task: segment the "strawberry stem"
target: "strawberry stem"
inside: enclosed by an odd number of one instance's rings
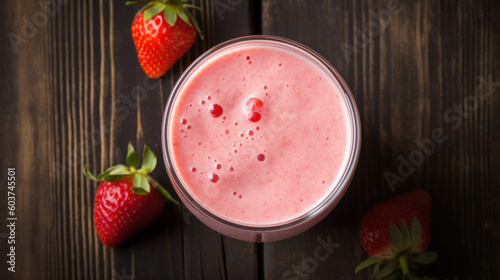
[[[399,256],[398,259],[401,269],[403,272],[403,280],[408,273],[409,273],[409,269],[408,265],[407,256],[404,254],[403,254]]]
[[[148,175],[147,178],[153,185],[167,200],[172,202],[178,206],[181,204],[176,200],[160,185],[158,181],[155,180],[155,179]]]

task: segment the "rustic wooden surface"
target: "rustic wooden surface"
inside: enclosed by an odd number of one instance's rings
[[[419,1],[401,0],[400,5],[391,6],[392,1],[216,0],[195,0],[204,12],[196,14],[206,35],[162,79],[149,80],[139,67],[130,33],[131,20],[138,8],[127,7],[119,0],[73,1],[61,0],[53,6],[54,12],[48,16],[39,5],[48,1],[10,1],[0,1],[1,54],[0,77],[2,123],[0,153],[1,162],[0,221],[7,223],[7,167],[16,167],[16,273],[7,272],[8,231],[4,225],[0,231],[0,279],[368,279],[368,271],[354,275],[354,267],[366,257],[358,238],[358,225],[365,211],[375,203],[412,189],[421,188],[428,190],[433,198],[431,248],[440,254],[440,259],[425,272],[443,279],[500,279],[500,111],[500,86],[483,87],[479,92],[485,100],[474,99],[475,88],[481,85],[481,78],[500,82],[500,1]],[[275,243],[253,244],[224,237],[205,226],[183,209],[169,205],[159,220],[118,249],[105,248],[98,240],[92,224],[92,202],[97,185],[83,178],[81,168],[88,165],[95,173],[110,165],[123,161],[128,140],[139,146],[147,144],[161,156],[160,136],[161,116],[171,88],[187,65],[208,48],[228,39],[251,34],[267,34],[287,37],[310,46],[331,62],[346,80],[356,99],[361,115],[363,139],[360,161],[354,180],[341,203],[324,221],[301,235]],[[399,156],[407,159],[418,147],[415,141],[429,139],[435,129],[442,129],[447,137],[412,173],[390,188],[384,176],[385,172],[398,174]],[[318,238],[339,244],[325,260],[312,267],[309,261],[319,243]],[[160,160],[154,175],[169,191],[173,191]],[[374,13],[390,13],[390,21],[376,22]],[[16,47],[11,44],[12,33],[25,38]],[[471,105],[467,113],[449,112],[465,104]],[[357,50],[347,56],[342,48],[347,44]],[[304,263],[306,267],[297,278],[293,271]]]

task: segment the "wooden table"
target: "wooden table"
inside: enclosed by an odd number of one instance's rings
[[[195,0],[204,12],[196,14],[205,35],[162,79],[147,79],[138,63],[130,32],[131,22],[138,7],[126,7],[123,1],[64,1],[42,8],[48,1],[0,1],[0,20],[3,33],[0,73],[2,132],[0,149],[2,180],[0,220],[7,224],[7,168],[15,168],[16,273],[7,272],[8,236],[10,232],[4,225],[0,231],[1,279],[367,279],[368,271],[354,275],[354,266],[367,257],[358,239],[358,225],[365,211],[375,203],[413,189],[423,188],[433,197],[431,248],[440,254],[440,259],[425,272],[443,279],[500,279],[500,48],[500,1],[303,1]],[[321,54],[335,66],[350,86],[360,110],[363,138],[360,160],[354,180],[342,201],[328,217],[307,232],[284,241],[262,244],[242,242],[218,234],[181,209],[169,204],[160,219],[119,248],[107,249],[98,241],[93,225],[93,198],[98,184],[86,180],[80,170],[89,165],[94,172],[123,161],[129,140],[138,146],[147,144],[161,156],[160,133],[163,109],[172,87],[185,68],[205,50],[225,40],[248,34],[266,34],[284,36],[309,46]],[[339,244],[324,261],[311,262],[319,238]],[[428,143],[437,132],[444,140],[419,159],[419,142]],[[153,175],[173,193],[161,159]],[[294,269],[304,263],[306,268],[295,278]],[[411,164],[397,171],[405,160]]]

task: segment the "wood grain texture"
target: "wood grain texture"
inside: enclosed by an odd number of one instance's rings
[[[491,74],[494,82],[500,80],[498,65],[493,59],[498,52],[498,1],[461,2],[401,1],[395,13],[391,12],[390,1],[317,1],[313,8],[302,1],[263,1],[263,33],[288,37],[310,46],[331,61],[348,83],[355,96],[361,115],[363,138],[361,157],[355,178],[345,197],[331,215],[314,228],[295,238],[266,245],[266,276],[270,279],[279,279],[285,272],[313,255],[317,237],[332,236],[332,240],[342,245],[313,272],[307,273],[311,279],[369,279],[368,271],[355,276],[351,272],[366,256],[357,240],[359,221],[367,208],[377,202],[414,188],[424,188],[432,194],[434,207],[432,213],[433,239],[432,248],[442,256],[428,272],[441,278],[454,279],[497,279],[500,273],[495,261],[499,259],[498,213],[499,183],[493,167],[498,165],[498,116],[493,111],[498,102],[498,90],[485,100],[474,99],[476,87],[480,85],[480,77],[486,78]],[[398,174],[399,155],[408,160],[413,151],[419,148],[415,141],[424,141],[430,138],[434,129],[442,129],[448,139],[441,144],[436,144],[435,151],[420,164],[400,183],[396,184],[394,195],[383,174],[388,171]],[[467,103],[470,107],[461,117],[459,112],[445,113]],[[356,48],[355,52],[346,56],[341,46],[345,46],[344,42]],[[374,14],[390,14],[390,19],[380,23]]]
[[[164,78],[157,80],[148,79],[139,66],[130,33],[131,22],[138,8],[126,7],[121,0],[79,1],[61,1],[50,6],[54,14],[44,16],[48,19],[29,34],[27,42],[20,44],[18,54],[7,39],[2,41],[2,76],[2,108],[7,121],[2,127],[2,171],[13,166],[17,168],[18,186],[17,214],[20,218],[17,238],[24,241],[18,245],[18,272],[6,276],[13,279],[129,279],[153,279],[160,276],[166,279],[255,279],[257,271],[253,244],[228,239],[208,229],[193,217],[183,218],[180,210],[170,204],[160,219],[119,248],[111,249],[102,246],[93,227],[93,198],[98,185],[85,179],[80,170],[88,165],[95,174],[111,165],[123,161],[127,143],[131,141],[138,147],[148,144],[160,158],[154,176],[173,193],[161,159],[160,132],[163,110],[172,87],[184,69],[199,55],[217,43],[233,37],[254,33],[253,3],[241,0],[237,8],[221,1],[230,10],[216,10],[212,1],[193,1],[205,11],[196,15],[205,34],[205,40],[198,40],[194,46]],[[32,23],[43,10],[38,3],[2,2],[2,30],[23,35],[24,17]],[[6,196],[2,193],[2,205],[6,205]],[[226,261],[226,252],[231,257]]]
[[[390,1],[303,1],[194,0],[204,11],[196,13],[205,35],[162,79],[153,80],[146,77],[139,65],[130,33],[131,22],[138,7],[132,8],[117,0],[61,0],[44,8],[40,2],[0,1],[0,29],[4,30],[0,58],[0,109],[2,113],[0,156],[0,173],[5,174],[8,167],[16,167],[16,274],[6,271],[7,229],[0,229],[0,279],[177,279],[310,279],[368,279],[368,271],[353,275],[354,266],[366,257],[358,238],[358,224],[366,210],[375,203],[412,189],[421,188],[428,190],[433,198],[431,247],[442,257],[426,271],[443,279],[500,279],[500,178],[497,171],[500,167],[500,86],[485,87],[481,79],[500,82],[500,1],[401,1],[399,6],[389,6]],[[161,156],[161,128],[162,114],[171,89],[186,67],[203,52],[220,42],[240,36],[259,33],[283,36],[304,43],[328,59],[345,79],[355,96],[361,115],[363,138],[361,157],[355,177],[343,200],[326,219],[305,233],[287,240],[265,244],[242,242],[218,234],[200,222],[186,210],[169,204],[160,219],[119,248],[111,249],[102,246],[93,227],[93,200],[97,185],[83,177],[82,168],[88,165],[95,174],[111,165],[124,161],[127,143],[131,141],[136,147],[150,146],[160,159],[154,176],[173,194]],[[407,159],[419,147],[416,142],[431,138],[434,129],[442,129],[447,138],[409,174],[391,189],[384,176],[387,171],[398,174],[399,156]],[[5,223],[7,199],[5,189],[0,192],[0,220]],[[342,48],[347,44],[355,49],[348,56]],[[484,100],[474,99],[477,86]],[[323,248],[325,242],[335,243],[331,250]],[[376,19],[389,13],[391,21]],[[12,33],[22,37],[13,45]],[[469,105],[467,112],[460,113],[464,105]]]

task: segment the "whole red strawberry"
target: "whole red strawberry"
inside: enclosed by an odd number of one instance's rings
[[[370,257],[356,268],[355,272],[375,264],[372,278],[381,279],[396,279],[401,273],[404,279],[419,279],[416,275],[416,264],[430,264],[437,258],[436,252],[425,252],[430,245],[430,218],[431,200],[429,194],[422,190],[416,190],[398,196],[394,198],[375,205],[365,215],[360,226],[360,237],[363,247]]]
[[[165,74],[180,57],[187,52],[195,41],[196,37],[196,32],[200,30],[196,20],[187,9],[190,8],[200,9],[197,7],[189,4],[184,0],[167,0],[163,1],[151,1],[140,10],[133,21],[131,30],[133,39],[141,66],[146,74],[152,78],[158,78]],[[126,5],[144,3],[148,1],[127,1]]]
[[[99,237],[106,246],[113,247],[120,245],[138,231],[148,225],[159,217],[164,208],[165,202],[165,198],[178,204],[170,195],[167,191],[160,186],[158,182],[148,175],[155,168],[157,159],[153,152],[146,145],[143,154],[143,162],[140,169],[136,169],[140,160],[138,155],[130,143],[128,147],[127,163],[129,167],[122,165],[117,165],[110,168],[96,178],[85,168],[84,173],[88,178],[100,182],[95,198],[94,205],[94,224]]]

